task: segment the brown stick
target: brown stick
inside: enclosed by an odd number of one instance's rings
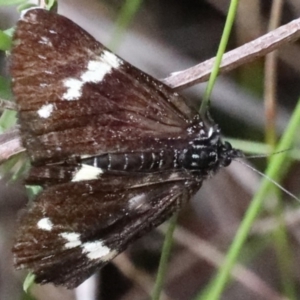
[[[8,109],[11,110],[17,110],[16,104],[14,102],[0,98],[0,110]]]
[[[296,40],[300,37],[300,18],[278,28],[244,45],[224,54],[219,73],[223,73],[228,72],[246,63],[248,63],[273,51],[286,43]],[[181,89],[206,81],[209,77],[216,58],[212,58],[192,67],[182,71],[173,73],[168,77],[161,81],[175,89]]]
[[[18,130],[14,128],[14,129],[8,131],[0,135],[0,164],[2,163],[14,155],[15,155],[21,152],[25,151],[21,143],[20,135]]]

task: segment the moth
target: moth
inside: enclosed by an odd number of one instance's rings
[[[165,85],[115,55],[76,24],[63,16],[41,9],[31,9],[26,12],[18,22],[14,35],[11,62],[12,87],[18,110],[22,141],[31,161],[31,167],[26,180],[27,184],[39,185],[44,188],[21,218],[13,250],[15,266],[19,269],[29,269],[34,273],[36,282],[42,284],[49,283],[74,288],[125,249],[132,242],[166,220],[176,211],[180,209],[201,186],[203,180],[213,175],[222,167],[228,166],[232,160],[241,154],[227,142],[222,142],[219,126],[201,118],[195,110],[187,105],[184,98]]]

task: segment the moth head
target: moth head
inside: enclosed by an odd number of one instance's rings
[[[229,142],[225,141],[225,142],[220,144],[219,151],[219,167],[225,167],[229,166],[233,159],[240,157],[243,157],[243,153],[240,150],[232,148],[231,144]]]

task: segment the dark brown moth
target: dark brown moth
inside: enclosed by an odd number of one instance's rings
[[[37,283],[49,283],[74,288],[126,248],[130,243],[167,219],[185,203],[201,186],[203,180],[211,176],[221,167],[229,165],[232,159],[240,155],[240,151],[232,149],[229,143],[222,143],[218,126],[203,121],[195,110],[189,107],[181,96],[157,80],[137,69],[111,52],[81,28],[63,16],[40,9],[31,9],[24,14],[17,25],[13,40],[14,45],[11,55],[11,73],[13,81],[13,92],[18,106],[20,126],[23,144],[27,150],[32,166],[27,178],[27,183],[40,185],[44,188],[21,219],[13,250],[16,268],[32,270]]]

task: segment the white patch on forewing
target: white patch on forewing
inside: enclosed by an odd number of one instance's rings
[[[96,259],[101,259],[102,261],[106,261],[111,259],[117,255],[117,251],[115,250],[110,249],[109,247],[105,246],[101,240],[97,241],[91,242],[87,242],[82,245],[83,251],[83,253],[85,253],[87,257],[88,258],[93,260]]]
[[[90,82],[94,83],[98,83],[102,81],[105,76],[110,73],[113,68],[117,68],[121,65],[121,60],[112,53],[108,51],[104,50],[98,60],[91,60],[88,62],[87,69],[80,77],[80,79],[70,78],[66,79],[63,83],[67,90],[63,95],[63,99],[68,101],[73,100],[77,100],[81,97],[82,93],[82,88],[84,84]]]
[[[37,111],[38,115],[42,118],[47,118],[52,114],[53,110],[53,104],[46,104],[44,105]]]
[[[101,82],[106,74],[107,74],[111,71],[112,67],[106,63],[101,61],[89,61],[88,66],[88,71],[82,74],[81,78],[83,81],[84,82],[95,82],[93,83]]]
[[[84,83],[81,81],[77,79],[71,78],[65,79],[63,83],[67,90],[63,95],[63,99],[70,101],[75,100],[76,100],[81,97],[82,91],[82,87]]]
[[[98,179],[99,177],[103,172],[104,171],[100,168],[84,164],[82,164],[81,168],[77,171],[72,180],[72,182],[89,180]]]
[[[83,243],[80,240],[80,235],[79,233],[71,232],[65,232],[58,234],[67,241],[65,245],[65,248],[70,249],[70,248],[74,248],[81,245]]]
[[[40,219],[37,223],[37,227],[42,230],[49,231],[51,231],[53,227],[53,223],[51,221],[48,217],[47,217]]]
[[[144,210],[149,208],[149,204],[144,200],[146,200],[146,196],[145,193],[143,193],[135,196],[130,199],[129,199],[128,203],[130,211],[131,210]]]
[[[106,50],[105,49],[101,55],[101,58],[104,62],[108,64],[114,68],[118,68],[120,66],[121,62],[121,61],[117,56],[110,52]]]

